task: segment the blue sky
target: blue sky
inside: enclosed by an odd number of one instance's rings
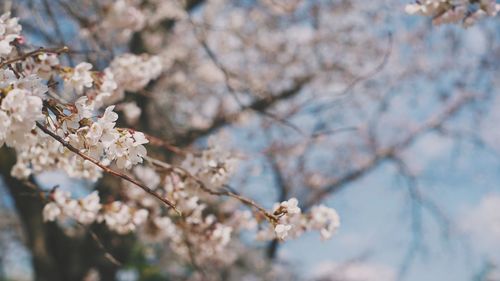
[[[464,216],[479,205],[483,198],[500,194],[498,184],[500,180],[500,160],[489,152],[464,144],[458,153],[452,146],[442,148],[438,156],[427,164],[420,178],[419,183],[425,193],[436,202],[451,221],[452,230],[447,238],[442,235],[442,223],[436,221],[435,217],[428,213],[423,216],[422,247],[404,280],[471,280],[480,270],[489,257],[499,263],[498,256],[478,245],[477,240],[483,237],[471,236],[462,230]],[[388,164],[382,166],[359,181],[352,184],[328,200],[328,205],[335,207],[341,216],[342,224],[338,233],[331,241],[319,242],[317,235],[309,235],[285,244],[280,255],[298,266],[302,272],[306,275],[322,262],[329,261],[343,262],[366,254],[364,262],[385,265],[398,271],[412,238],[410,226],[411,217],[406,190],[406,183],[402,180],[398,180],[395,169]],[[497,249],[500,245],[500,237],[493,243],[490,249]]]

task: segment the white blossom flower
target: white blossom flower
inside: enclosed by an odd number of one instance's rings
[[[220,242],[219,247],[222,247],[228,244],[231,238],[231,234],[233,230],[232,227],[223,225],[219,223],[217,223],[214,230],[212,233],[212,239]]]
[[[120,107],[124,114],[127,123],[130,124],[136,124],[141,114],[141,108],[134,102],[128,102],[120,105]]]
[[[134,173],[137,177],[139,179],[144,183],[145,183],[152,189],[156,189],[160,183],[161,179],[157,172],[153,169],[149,167],[145,166],[136,166],[134,169]]]
[[[43,83],[42,79],[35,74],[31,74],[31,75],[17,79],[14,85],[15,88],[24,89],[31,93],[31,95],[36,96],[42,99],[46,97],[46,93],[48,90],[48,86]]]
[[[22,147],[30,139],[26,137],[35,126],[35,122],[42,117],[42,101],[39,96],[34,96],[26,90],[17,88],[8,92],[6,96],[1,100],[0,111],[4,113],[0,113],[0,129],[2,129],[2,133],[0,133],[0,145],[4,140],[8,146],[15,147]]]
[[[104,147],[107,148],[111,146],[119,137],[119,132],[114,128],[116,124],[116,120],[118,119],[118,114],[113,112],[114,106],[110,106],[106,108],[106,109],[102,117],[98,119],[97,123],[102,129],[100,137],[100,140]]]
[[[26,179],[31,175],[32,171],[32,169],[30,169],[28,165],[24,165],[23,163],[19,162],[17,162],[12,168],[10,173],[11,175],[12,176],[19,179]]]
[[[48,80],[53,74],[54,67],[59,66],[60,62],[56,54],[44,53],[37,55],[38,62],[34,64],[33,71],[36,75],[44,79]]]
[[[500,5],[496,3],[496,0],[483,0],[479,1],[471,0],[462,0],[458,1],[454,0],[420,0],[415,3],[406,5],[405,10],[408,14],[420,14],[426,16],[433,17],[432,21],[434,25],[462,22],[465,28],[473,24],[480,18],[487,16],[495,16],[500,10]]]
[[[61,214],[61,210],[56,203],[52,202],[51,202],[47,204],[46,204],[43,209],[43,220],[46,221],[55,221],[60,214]]]
[[[152,225],[146,229],[144,234],[148,240],[153,241],[159,241],[165,238],[174,238],[178,230],[176,226],[169,217],[163,216],[157,216],[152,219]]]
[[[275,230],[276,236],[280,239],[284,239],[288,236],[288,232],[292,229],[292,226],[291,225],[279,224],[275,226]]]
[[[292,198],[287,201],[285,201],[281,203],[280,204],[281,207],[285,208],[288,214],[297,214],[301,212],[301,210],[298,206],[298,201],[296,198]]]
[[[143,56],[139,56],[131,54],[124,54],[114,59],[110,64],[110,68],[119,87],[127,91],[138,91],[142,89],[152,80],[157,78],[162,73],[162,67],[160,58],[155,56],[150,57],[145,55]]]
[[[99,122],[94,122],[90,127],[87,132],[86,137],[87,140],[89,145],[96,146],[99,141],[100,140],[103,133],[103,128],[100,124]]]
[[[100,201],[99,195],[96,190],[81,200],[79,206],[80,208],[77,213],[76,220],[83,224],[89,224],[95,221],[100,210],[102,206],[99,201]]]
[[[76,120],[76,124],[80,120],[86,118],[91,118],[95,109],[95,105],[94,102],[90,101],[86,96],[83,96],[76,100],[75,105],[78,111],[78,114],[79,120]],[[72,126],[72,128],[78,128],[78,126]]]
[[[116,159],[116,163],[119,169],[123,169],[123,168],[127,169],[131,168],[134,164],[142,163],[144,157],[146,156],[147,152],[143,144],[148,143],[148,141],[142,133],[138,132],[134,132],[133,135],[127,131],[120,136],[116,142],[111,145],[108,149],[111,159]]]
[[[181,167],[191,174],[195,176],[202,167],[201,162],[196,160],[199,160],[193,156],[195,155],[188,153],[181,164]]]
[[[0,69],[0,89],[4,89],[10,87],[8,86],[14,85],[17,83],[18,79],[13,71],[9,69]]]
[[[84,88],[88,88],[92,87],[93,81],[92,75],[90,70],[92,69],[92,65],[86,62],[82,62],[77,65],[69,74],[64,77],[66,81],[65,86],[69,86],[72,90],[73,89],[79,94],[83,93]]]
[[[142,29],[145,28],[146,18],[143,12],[137,7],[131,4],[132,1],[128,0],[118,0],[113,2],[110,8],[108,9],[106,14],[100,25],[102,29],[100,33],[104,34],[117,33],[116,39],[122,42],[129,40],[133,33]]]
[[[60,189],[57,189],[53,191],[52,196],[55,202],[60,205],[64,205],[70,197],[70,193],[68,191],[64,191]]]
[[[323,205],[315,206],[311,209],[311,215],[310,224],[312,228],[320,230],[321,237],[324,239],[328,239],[332,237],[332,236],[340,225],[340,220],[338,215],[336,211]]]
[[[125,234],[135,230],[137,226],[143,224],[146,220],[148,216],[149,212],[145,209],[141,209],[135,210],[131,208],[122,202],[116,201],[107,206],[103,214],[98,217],[98,221],[104,221],[109,228],[121,234]]]
[[[4,58],[8,56],[12,51],[13,47],[11,43],[20,37],[20,33],[22,29],[21,25],[18,24],[18,18],[10,18],[10,13],[6,13],[0,16],[0,58]]]
[[[9,129],[11,122],[11,121],[8,115],[5,111],[1,110],[0,111],[0,147],[2,146],[6,137],[8,129]]]
[[[124,93],[123,89],[119,89],[111,69],[107,68],[103,72],[103,74],[99,82],[98,91],[94,99],[97,107],[102,107],[100,106],[112,104],[124,98]]]
[[[145,209],[140,209],[136,211],[135,210],[132,221],[135,225],[139,225],[143,223],[144,223],[148,216],[149,212]]]

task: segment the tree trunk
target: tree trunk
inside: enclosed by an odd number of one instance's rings
[[[4,147],[0,151],[0,171],[7,189],[12,197],[26,238],[26,247],[30,250],[32,257],[32,263],[36,281],[55,281],[82,280],[89,269],[94,268],[99,271],[102,280],[114,280],[118,267],[105,258],[105,252],[94,239],[87,230],[76,227],[79,233],[68,235],[55,223],[44,223],[42,215],[44,201],[39,192],[26,184],[10,175],[10,171],[15,162],[15,152]],[[117,236],[102,226],[95,225],[91,227],[109,253],[116,257],[113,253],[118,254],[121,260],[128,258],[134,239],[128,236]]]
[[[58,266],[54,256],[51,253],[48,242],[50,238],[48,235],[48,228],[53,227],[43,223],[42,212],[43,204],[41,200],[33,190],[20,181],[14,178],[10,175],[10,171],[15,161],[15,156],[13,151],[4,147],[0,151],[1,156],[0,167],[0,172],[3,176],[4,182],[14,202],[20,220],[21,220],[26,240],[26,245],[31,251],[33,261],[33,265],[36,276],[36,280],[51,281],[62,280],[58,270]]]

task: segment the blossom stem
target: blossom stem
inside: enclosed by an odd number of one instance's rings
[[[0,68],[2,68],[7,65],[14,63],[18,61],[21,61],[29,57],[32,57],[40,54],[47,53],[59,54],[69,52],[69,48],[66,46],[62,47],[53,49],[40,48],[36,50],[26,53],[18,57],[13,58],[0,63]]]
[[[144,158],[152,163],[152,164],[162,168],[176,172],[191,179],[196,182],[199,187],[205,192],[212,195],[220,196],[224,196],[231,197],[238,200],[246,205],[254,208],[260,212],[268,219],[273,223],[275,223],[279,220],[275,216],[267,211],[251,199],[247,198],[229,190],[213,190],[208,187],[199,179],[192,175],[186,170],[179,167],[174,167],[168,164],[158,160],[148,157]],[[223,186],[227,188],[226,184]]]
[[[161,201],[176,211],[179,216],[182,216],[182,214],[171,201],[157,193],[147,186],[141,183],[135,179],[127,175],[114,170],[104,165],[97,160],[89,156],[82,153],[76,148],[70,144],[62,138],[38,122],[36,122],[37,127],[60,143],[69,150],[74,153],[78,155],[84,159],[91,162],[100,168],[107,173],[121,178],[139,187],[149,194]]]

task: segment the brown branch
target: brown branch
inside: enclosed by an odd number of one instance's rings
[[[279,196],[278,201],[281,202],[286,200],[288,196],[290,190],[290,186],[286,180],[282,170],[275,155],[271,152],[266,155],[272,171],[274,175],[274,180],[279,192]],[[268,244],[266,252],[268,259],[272,260],[275,258],[278,251],[280,239],[275,238]]]
[[[129,176],[114,170],[104,165],[97,160],[82,153],[76,148],[70,144],[62,138],[38,122],[36,122],[37,127],[60,143],[69,150],[74,153],[86,160],[91,162],[100,168],[105,172],[114,176],[119,177],[139,187],[149,194],[161,201],[173,209],[182,217],[182,213],[178,210],[174,204],[167,199],[163,197],[159,194],[153,191],[152,189],[133,178]]]
[[[0,63],[0,68],[2,68],[7,65],[14,63],[18,61],[21,61],[34,56],[45,53],[49,53],[58,54],[65,53],[69,51],[69,48],[66,46],[58,48],[56,48],[52,49],[40,48],[36,50],[26,53],[18,57],[10,59]]]
[[[182,146],[188,146],[198,138],[206,136],[227,125],[233,122],[238,116],[240,114],[246,110],[251,110],[269,115],[266,111],[277,103],[291,98],[297,95],[301,91],[303,87],[313,79],[313,75],[297,78],[294,86],[275,95],[258,99],[245,106],[238,112],[231,114],[216,116],[208,128],[190,130],[176,138],[177,145]]]
[[[348,93],[359,83],[370,79],[381,71],[387,64],[392,52],[393,40],[393,38],[392,33],[388,33],[388,46],[385,53],[384,54],[381,62],[373,69],[364,75],[358,76],[352,81],[349,83],[347,87],[343,90],[341,95],[344,95]]]
[[[208,193],[213,195],[226,196],[234,198],[249,206],[253,207],[259,211],[267,217],[271,222],[276,223],[277,223],[278,219],[272,214],[268,212],[262,207],[260,206],[254,201],[229,190],[229,186],[225,185],[223,186],[228,189],[226,190],[216,191],[209,189],[205,186],[203,184],[202,188]]]
[[[162,147],[174,153],[176,153],[182,155],[186,155],[188,152],[161,139],[157,137],[144,133],[143,133],[148,140],[149,140],[149,144],[154,146],[161,147]]]
[[[438,129],[442,126],[444,122],[453,116],[468,102],[473,99],[473,95],[469,94],[464,94],[449,103],[443,111],[429,118],[428,120],[408,134],[408,136],[401,141],[386,148],[376,150],[371,159],[367,161],[362,165],[340,177],[333,179],[324,187],[317,192],[313,194],[305,204],[303,209],[308,209],[313,205],[318,203],[328,194],[336,192],[349,183],[360,178],[376,168],[385,160],[391,158],[402,150],[408,147],[420,136],[430,131]]]
[[[61,25],[60,24],[56,18],[56,16],[53,11],[51,7],[51,4],[47,1],[49,0],[43,0],[42,2],[45,9],[47,15],[54,29],[55,34],[59,41],[58,43],[62,45],[66,45],[64,41],[64,34],[61,29]]]
[[[230,187],[226,185],[222,185],[227,189],[218,191],[210,189],[199,179],[194,176],[184,169],[177,167],[172,166],[159,160],[146,157],[145,159],[149,161],[154,165],[158,167],[163,168],[169,171],[173,171],[179,174],[187,177],[191,179],[197,183],[202,190],[209,194],[213,195],[222,196],[226,196],[231,197],[238,200],[246,205],[254,208],[260,212],[272,222],[276,223],[278,218],[259,205],[253,200],[240,195],[232,191]]]
[[[191,17],[189,17],[189,21],[192,27],[193,27],[193,31],[198,42],[202,47],[205,52],[211,61],[222,73],[224,77],[225,83],[226,88],[231,95],[235,100],[240,107],[244,106],[243,105],[235,90],[231,84],[231,76],[236,76],[226,68],[222,62],[218,58],[214,51],[211,49],[206,40],[206,33],[199,34],[195,24]]]
[[[83,225],[80,225],[83,227],[88,231],[92,238],[96,243],[99,249],[104,252],[104,257],[114,265],[121,267],[122,265],[122,263],[115,258],[106,248],[95,232],[88,228]]]

